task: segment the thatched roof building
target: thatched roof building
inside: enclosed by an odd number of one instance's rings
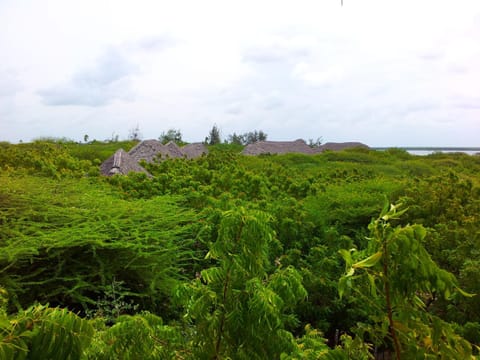
[[[127,153],[122,149],[118,150],[114,155],[100,165],[102,175],[126,174],[131,171],[142,172],[149,173],[139,164],[142,160],[148,163],[169,159],[180,158],[187,158],[189,159],[196,158],[208,153],[208,150],[204,144],[198,143],[187,145],[181,148],[175,142],[170,142],[164,145],[157,140],[146,140],[141,142],[134,147]]]
[[[360,142],[343,142],[341,143],[329,142],[322,145],[318,148],[317,152],[321,152],[326,150],[335,151],[339,151],[350,148],[368,148],[370,147]]]
[[[159,153],[165,152],[163,144],[157,140],[146,140],[139,143],[129,151],[129,155],[137,162],[143,160],[147,162],[153,162]]]
[[[312,148],[308,146],[304,140],[298,139],[299,140],[279,142],[275,141],[261,141],[247,145],[242,152],[242,154],[247,155],[274,154],[298,153],[309,154],[313,154],[314,152]]]
[[[100,166],[102,175],[127,174],[132,171],[146,173],[150,175],[143,167],[139,165],[140,161],[150,162],[179,158],[196,158],[208,153],[207,147],[201,143],[193,143],[180,148],[176,143],[170,142],[164,145],[157,140],[146,140],[141,142],[134,147],[127,153],[122,149],[119,150]],[[299,139],[294,141],[286,141],[282,142],[272,141],[260,141],[246,146],[242,152],[245,155],[275,154],[298,153],[312,155],[326,150],[335,151],[358,147],[368,148],[368,146],[359,142],[331,143],[327,143],[316,148],[312,148],[306,144],[305,140]]]
[[[260,141],[246,146],[241,154],[249,155],[270,154],[301,153],[304,154],[315,154],[326,150],[335,151],[340,151],[349,148],[357,148],[355,147],[370,148],[366,145],[359,142],[348,142],[338,143],[330,142],[322,145],[316,148],[312,148],[306,144],[305,140],[299,139],[300,140],[282,142],[272,141]]]
[[[208,154],[208,150],[206,146],[202,143],[194,143],[183,146],[181,149],[185,157],[189,159],[197,158],[202,156]]]
[[[141,142],[131,149],[129,153],[138,163],[142,160],[149,162],[153,162],[167,159],[182,158],[194,158],[199,157],[204,154],[208,153],[206,146],[200,143],[190,144],[180,148],[176,143],[171,141],[164,145],[157,140],[146,140]]]
[[[126,152],[122,149],[118,149],[114,154],[101,164],[100,169],[102,175],[111,176],[111,175],[120,174],[125,175],[131,172],[141,172],[149,174],[143,167],[139,165],[137,161],[134,159]]]

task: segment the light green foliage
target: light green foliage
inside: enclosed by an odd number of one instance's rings
[[[56,178],[65,177],[78,177],[83,176],[87,173],[98,173],[97,169],[92,167],[92,162],[88,160],[79,159],[72,156],[66,151],[68,145],[63,143],[43,142],[39,142],[15,145],[0,143],[0,169],[2,172],[16,170],[22,170],[23,173],[27,173]]]
[[[183,349],[184,345],[184,338],[178,329],[164,324],[161,318],[150,313],[142,313],[134,316],[124,315],[118,318],[113,326],[107,327],[100,323],[97,323],[97,329],[90,345],[86,350],[86,359],[99,360],[120,359],[129,360],[146,359],[182,359],[187,353]]]
[[[314,329],[308,324],[305,328],[305,333],[301,338],[296,339],[298,346],[293,352],[289,354],[283,352],[280,357],[281,360],[285,360],[304,359],[308,360],[325,359],[329,359],[333,360],[332,353],[329,349],[327,345],[325,344],[325,340],[322,335],[318,330]],[[345,357],[340,357],[337,359],[345,359]],[[330,354],[330,357],[327,356]]]
[[[40,360],[47,359],[70,360],[81,359],[85,348],[89,345],[93,332],[93,328],[89,322],[70,312],[66,309],[53,308],[37,305],[10,317],[0,314],[0,359],[36,359]]]
[[[389,210],[387,205],[378,218],[370,223],[369,228],[371,234],[367,249],[359,252],[354,250],[344,250],[340,252],[346,263],[345,275],[339,281],[338,289],[341,296],[352,291],[351,295],[361,302],[366,309],[370,322],[359,326],[362,330],[367,332],[378,346],[387,338],[387,346],[393,346],[397,359],[403,358],[408,359],[420,356],[448,359],[466,359],[471,357],[471,345],[455,333],[450,325],[428,312],[427,304],[435,300],[438,295],[448,299],[455,292],[459,292],[466,296],[472,296],[459,289],[455,277],[450,273],[439,268],[422,245],[427,231],[420,225],[392,226],[391,222],[397,221],[406,210],[398,210],[399,206],[392,206]]]
[[[186,318],[195,328],[194,348],[198,357],[220,359],[232,357],[239,359],[261,359],[278,357],[280,353],[293,351],[295,347],[293,336],[284,328],[295,323],[295,317],[290,312],[296,302],[305,298],[306,292],[302,285],[299,273],[293,267],[279,268],[270,274],[266,271],[270,268],[268,257],[269,245],[273,240],[274,234],[269,225],[270,219],[267,214],[257,211],[248,211],[240,209],[224,212],[218,231],[218,237],[210,246],[207,258],[215,260],[216,265],[202,271],[200,277],[178,290],[178,295],[183,301],[186,311]]]
[[[209,147],[209,154],[195,160],[181,159],[146,165],[153,178],[140,174],[99,178],[98,165],[120,147],[128,151],[137,141],[76,143],[55,139],[45,139],[29,144],[0,143],[0,285],[10,293],[7,307],[6,291],[0,291],[0,315],[9,319],[4,327],[38,302],[71,309],[81,316],[89,314],[94,330],[91,344],[84,349],[91,359],[123,356],[192,359],[211,357],[309,359],[366,359],[393,347],[390,323],[407,358],[452,358],[469,355],[470,347],[455,333],[480,346],[480,296],[465,297],[457,290],[454,278],[442,268],[457,276],[458,286],[470,293],[480,293],[480,220],[480,156],[437,154],[420,158],[394,148],[383,152],[360,149],[324,153],[312,156],[300,154],[241,156],[242,145],[218,144]],[[376,235],[369,223],[381,210],[384,197],[405,202],[410,209],[398,219],[380,221],[386,228]],[[338,249],[361,249],[341,252],[350,263],[340,285],[344,297],[338,296],[338,281],[344,269]],[[385,279],[389,279],[390,307],[386,300]],[[379,238],[389,239],[386,257]],[[384,273],[384,260],[391,264]],[[172,299],[172,289],[179,289]],[[391,308],[392,322],[387,318]]]
[[[424,179],[417,179],[409,188],[402,200],[408,205],[410,210],[406,215],[404,222],[421,223],[429,229],[424,244],[434,260],[443,268],[451,272],[458,278],[460,286],[468,292],[480,294],[480,250],[480,234],[479,230],[480,220],[480,188],[474,184],[476,179],[450,171],[441,176],[428,177]],[[473,297],[455,297],[454,304],[444,301],[437,301],[432,304],[432,311],[441,315],[444,319],[462,324],[469,321],[480,322],[480,296]],[[474,342],[480,346],[480,337]],[[443,159],[438,154],[435,158]],[[458,158],[463,161],[471,159]],[[470,170],[469,166],[466,170]]]

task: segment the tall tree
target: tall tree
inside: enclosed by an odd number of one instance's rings
[[[137,125],[129,130],[129,139],[132,140],[138,141],[141,140],[142,136],[138,123]]]
[[[244,145],[245,143],[245,136],[241,134],[238,134],[238,135],[234,132],[233,134],[229,135],[227,140],[229,144]]]
[[[210,145],[213,145],[221,143],[220,132],[220,131],[216,124],[215,124],[210,131],[208,136],[206,137],[205,142]]]
[[[246,144],[251,144],[260,141],[265,141],[267,138],[267,134],[265,133],[261,130],[259,131],[255,130],[255,131],[245,134],[246,140]]]
[[[472,296],[459,289],[455,277],[450,273],[442,269],[433,261],[423,245],[427,230],[422,225],[392,226],[391,221],[396,222],[407,209],[399,210],[399,206],[393,205],[389,208],[387,203],[378,219],[372,221],[369,226],[370,234],[368,248],[362,251],[348,250],[339,250],[346,263],[346,273],[340,280],[338,288],[341,296],[352,289],[356,296],[350,298],[353,302],[361,300],[361,306],[369,316],[369,323],[359,325],[360,332],[367,332],[370,338],[378,345],[382,345],[393,349],[396,359],[434,358],[439,359],[470,359],[472,354],[471,345],[455,333],[453,327],[428,311],[429,305],[439,297],[449,299],[454,292],[467,296]]]
[[[189,284],[184,285],[178,292],[186,309],[186,317],[195,327],[194,349],[198,358],[213,359],[270,359],[279,358],[282,352],[290,353],[297,348],[292,334],[284,328],[295,323],[293,309],[296,303],[307,295],[302,283],[300,274],[292,267],[282,268],[280,263],[273,273],[266,272],[273,267],[268,256],[270,244],[274,239],[274,233],[269,224],[271,216],[259,211],[250,211],[241,208],[223,213],[216,241],[211,244],[207,256],[217,264],[201,272],[201,276]]]
[[[261,130],[259,131],[256,130],[242,134],[238,134],[234,133],[233,134],[228,136],[228,142],[234,144],[242,145],[246,145],[254,143],[260,141],[265,141],[267,138],[267,134]]]

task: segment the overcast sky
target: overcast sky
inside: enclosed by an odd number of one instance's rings
[[[180,129],[186,142],[202,141],[215,123],[225,137],[233,132],[242,133],[256,129],[266,131],[270,140],[321,139],[325,141],[360,141],[372,146],[480,146],[480,0],[342,0],[323,0],[159,1],[84,0],[80,1],[0,0],[0,140],[15,142],[46,136],[83,140],[85,133],[92,139],[126,138],[137,123],[144,138],[155,138],[170,128]]]

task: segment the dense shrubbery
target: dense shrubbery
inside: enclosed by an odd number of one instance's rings
[[[239,145],[215,144],[209,155],[193,160],[171,160],[146,166],[153,177],[137,174],[107,178],[98,176],[98,164],[120,146],[127,150],[135,143],[81,144],[38,141],[29,145],[0,143],[0,358],[49,355],[53,358],[67,358],[64,343],[72,344],[70,358],[146,358],[198,358],[367,359],[380,352],[397,350],[400,355],[466,359],[471,351],[469,342],[480,345],[480,297],[465,296],[456,288],[474,294],[480,293],[480,157],[457,154],[416,157],[398,150],[378,152],[361,149],[307,156],[297,154],[251,157],[239,155]],[[409,210],[398,218],[385,212],[380,216],[393,216],[387,232],[380,234],[375,228],[386,200],[403,203]],[[380,254],[384,239],[400,257],[388,258],[389,278],[383,267],[386,257]],[[418,267],[406,278],[397,270]],[[415,313],[417,317],[407,321],[405,314]],[[390,310],[384,296],[392,296]],[[385,283],[391,281],[390,290],[386,291]],[[345,296],[339,297],[339,283]],[[364,298],[372,299],[367,307]]]

